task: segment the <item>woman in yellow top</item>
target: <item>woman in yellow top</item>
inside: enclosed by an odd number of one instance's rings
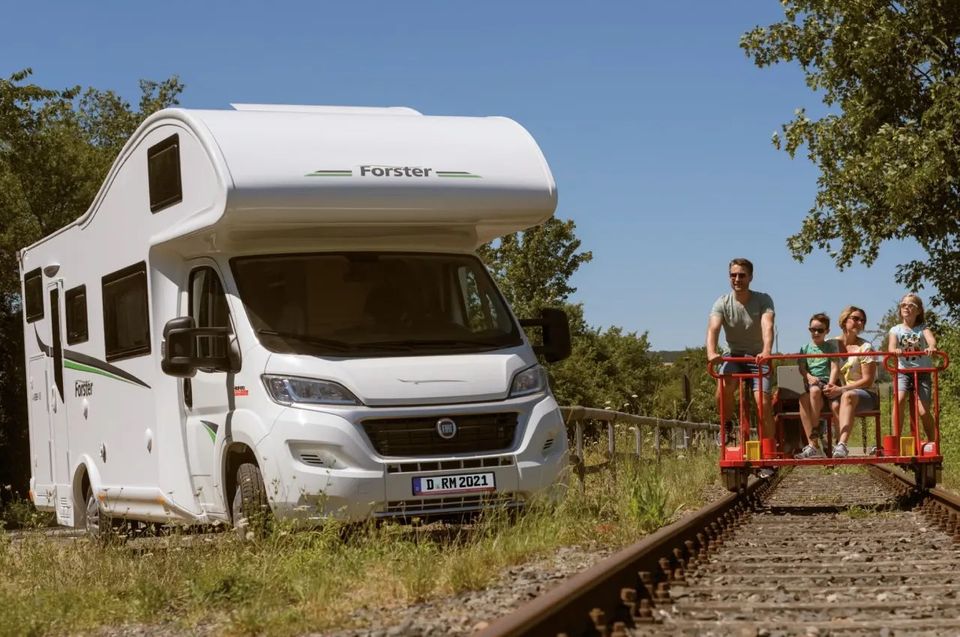
[[[879,397],[876,391],[877,357],[861,355],[842,359],[840,370],[843,381],[842,385],[829,384],[823,390],[823,394],[839,404],[839,438],[832,454],[834,458],[842,458],[848,455],[847,441],[852,431],[855,415],[862,412],[876,410],[879,406]],[[873,351],[871,344],[859,336],[865,327],[866,315],[864,310],[855,306],[849,306],[840,313],[839,323],[844,335],[837,339],[839,353],[862,354]]]

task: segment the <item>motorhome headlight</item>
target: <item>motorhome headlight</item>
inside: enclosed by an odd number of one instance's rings
[[[510,396],[515,397],[523,396],[545,391],[547,387],[547,375],[545,369],[539,365],[535,365],[519,372],[514,376],[511,387]]]
[[[340,384],[330,381],[289,376],[271,375],[262,375],[264,385],[274,401],[287,405],[296,403],[311,404],[356,405],[361,404],[357,397]]]

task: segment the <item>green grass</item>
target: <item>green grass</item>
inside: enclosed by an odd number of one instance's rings
[[[572,479],[565,496],[556,503],[536,502],[521,516],[495,511],[469,526],[370,524],[350,528],[333,521],[316,531],[295,533],[281,523],[265,540],[242,544],[229,533],[210,536],[182,534],[105,546],[85,540],[62,541],[29,534],[21,540],[0,532],[0,635],[59,634],[87,631],[103,626],[173,624],[182,630],[201,623],[225,634],[297,634],[350,625],[352,611],[361,605],[388,609],[449,594],[486,587],[507,567],[551,554],[562,545],[620,546],[672,520],[679,512],[702,506],[704,488],[717,480],[716,450],[660,458],[619,464],[616,471],[589,475],[584,486]],[[602,460],[598,448],[587,452],[588,464]]]

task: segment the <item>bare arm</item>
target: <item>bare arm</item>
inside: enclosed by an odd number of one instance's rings
[[[924,328],[923,334],[927,344],[927,351],[928,353],[936,350],[936,339],[932,332],[929,328]]]
[[[774,338],[774,312],[770,311],[761,315],[761,324],[763,344],[763,351],[761,352],[761,356],[766,357],[770,356],[772,353]]]
[[[837,358],[831,358],[830,361],[830,374],[828,382],[828,385],[836,385],[839,375],[840,366]]]
[[[842,392],[860,388],[865,388],[870,387],[875,383],[877,364],[875,360],[870,360],[866,361],[861,358],[861,378],[846,385],[840,388]]]
[[[890,333],[888,337],[887,351],[898,355],[903,352],[898,348],[898,344],[896,334]]]
[[[717,351],[720,330],[722,325],[722,320],[720,316],[711,313],[708,322],[708,326],[706,336],[706,342],[707,358],[710,363],[715,362],[721,358]]]

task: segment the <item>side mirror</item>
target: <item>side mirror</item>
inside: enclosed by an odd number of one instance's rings
[[[163,372],[170,375],[187,378],[194,376],[197,370],[212,371],[237,372],[241,367],[240,351],[236,339],[227,327],[196,328],[193,317],[178,317],[167,322],[163,331],[164,341],[161,365]]]
[[[162,371],[168,375],[185,378],[194,377],[197,368],[190,363],[196,356],[196,339],[189,335],[191,331],[195,329],[195,320],[191,317],[179,317],[170,320],[165,325],[163,331],[163,338],[161,366]]]
[[[564,311],[556,308],[543,308],[539,319],[521,319],[520,323],[522,327],[537,326],[542,327],[542,344],[533,346],[535,353],[542,355],[545,361],[551,363],[566,359],[571,354],[571,343],[568,317]]]

